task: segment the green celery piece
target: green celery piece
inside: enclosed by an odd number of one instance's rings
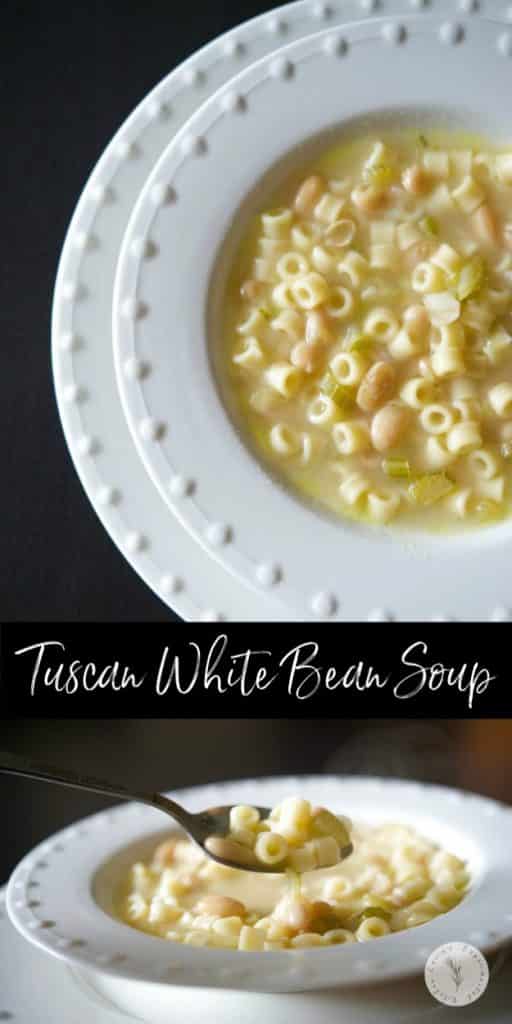
[[[320,388],[323,393],[332,399],[342,412],[346,412],[352,409],[354,402],[354,390],[340,384],[329,369],[320,384]]]
[[[348,351],[352,352],[355,351],[366,351],[374,344],[373,340],[362,332],[355,332],[348,340]]]
[[[408,460],[396,457],[383,460],[382,467],[385,474],[389,477],[395,479],[410,479],[411,475],[411,468]]]
[[[260,313],[265,319],[269,321],[272,319],[273,315],[271,310],[266,306],[261,306],[257,309]]]
[[[452,492],[455,486],[454,482],[443,472],[439,473],[426,474],[419,477],[408,486],[408,494],[410,499],[414,504],[422,506],[428,506],[440,500]]]
[[[420,229],[426,234],[431,237],[438,237],[439,233],[439,226],[436,220],[432,217],[427,215],[420,220],[419,225]]]
[[[386,188],[393,180],[395,175],[392,167],[386,164],[382,164],[366,168],[364,172],[364,180],[367,185],[371,185],[380,188]]]
[[[485,263],[481,257],[475,257],[462,267],[459,273],[456,291],[456,297],[461,301],[463,301],[471,296],[480,288],[483,283],[485,275]]]

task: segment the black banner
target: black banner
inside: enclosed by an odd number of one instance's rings
[[[157,717],[168,718],[222,717],[453,718],[512,717],[512,691],[508,653],[509,624],[403,623],[338,624],[193,624],[171,623],[137,625],[79,624],[4,624],[1,631],[0,713],[5,717]]]

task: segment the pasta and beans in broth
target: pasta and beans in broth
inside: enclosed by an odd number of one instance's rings
[[[382,525],[392,520],[430,530],[494,522],[510,511],[512,459],[512,152],[499,152],[480,144],[465,145],[456,137],[404,134],[359,140],[337,146],[279,194],[280,207],[262,211],[240,250],[228,290],[222,347],[230,400],[257,450],[286,481],[335,513]]]
[[[264,865],[275,864],[277,872],[289,866],[284,874],[263,874],[226,867],[210,859],[189,840],[175,836],[158,845],[149,864],[136,863],[125,880],[118,904],[119,919],[141,931],[186,945],[223,948],[249,952],[332,946],[370,940],[421,925],[456,907],[465,896],[470,878],[465,862],[404,824],[354,825],[347,819],[298,797],[288,797],[263,822],[255,808],[242,805],[234,808],[227,841],[236,843]],[[340,856],[349,836],[354,848],[352,854],[342,861]]]

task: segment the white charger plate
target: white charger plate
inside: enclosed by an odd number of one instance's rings
[[[244,228],[293,165],[289,155],[314,139],[316,151],[326,147],[325,135],[352,125],[380,125],[383,113],[399,124],[453,123],[511,142],[508,103],[498,101],[512,91],[512,34],[489,22],[450,23],[440,14],[376,18],[311,35],[252,65],[207,101],[171,142],[141,192],[123,241],[114,290],[114,347],[119,388],[134,442],[160,493],[196,540],[247,586],[272,589],[282,600],[289,618],[367,619],[374,606],[389,608],[395,618],[421,620],[443,613],[469,621],[488,617],[495,601],[508,604],[511,585],[501,569],[512,553],[512,520],[488,529],[446,536],[371,527],[322,515],[275,482],[243,444],[223,406],[215,383],[211,343],[222,317],[222,292]],[[482,71],[478,91],[474,91],[474,67]],[[187,481],[186,493],[176,493],[176,481]],[[445,571],[440,607],[439,577]]]
[[[0,1021],[21,1024],[78,1024],[92,1020],[97,1024],[119,1024],[123,1021],[144,1019],[152,1024],[167,1024],[185,1020],[190,1024],[202,1024],[211,1018],[229,1024],[243,1020],[245,1024],[288,1024],[291,1017],[298,1024],[333,1024],[334,1020],[342,1024],[398,1024],[433,1020],[441,1024],[453,1024],[451,1010],[433,1003],[422,978],[384,985],[347,990],[343,992],[305,993],[283,996],[252,994],[250,998],[244,993],[189,989],[172,987],[172,1009],[160,1000],[160,986],[147,985],[142,995],[139,986],[131,986],[128,1005],[111,984],[111,978],[71,968],[28,943],[12,926],[5,911],[5,890],[0,889]],[[508,1024],[512,992],[511,962],[501,953],[491,968],[491,982],[484,997],[466,1010],[464,1019],[467,1024]]]
[[[113,283],[119,248],[133,205],[147,176],[170,139],[201,102],[252,61],[272,52],[280,43],[302,37],[324,24],[340,27],[354,18],[371,15],[375,10],[396,17],[411,9],[443,9],[447,19],[467,14],[482,20],[512,17],[510,5],[500,0],[486,0],[482,5],[471,0],[380,0],[338,0],[329,4],[301,0],[248,22],[207,45],[161,82],[135,110],[109,144],[90,177],[73,216],[62,253],[54,297],[52,337],[53,368],[59,410],[69,450],[85,490],[105,528],[134,569],[166,604],[173,607],[186,619],[283,619],[283,604],[271,594],[258,593],[218,566],[176,521],[149,480],[133,446],[118,398],[111,347],[111,314]],[[488,613],[497,618],[509,618],[509,611],[494,602]],[[386,618],[386,607],[372,611],[371,617]]]
[[[425,925],[372,942],[329,948],[243,955],[236,951],[187,947],[142,933],[114,919],[115,888],[132,862],[148,855],[160,836],[166,834],[162,815],[147,806],[128,804],[89,818],[45,841],[22,860],[10,879],[6,903],[11,921],[28,940],[53,955],[100,978],[109,976],[112,988],[130,1004],[130,990],[137,990],[137,983],[158,984],[161,1000],[173,985],[286,993],[362,984],[375,984],[421,972],[430,953],[446,941],[468,941],[484,951],[500,946],[512,937],[512,904],[506,895],[511,888],[512,809],[478,796],[436,786],[357,777],[309,776],[246,780],[189,789],[171,795],[192,810],[229,803],[252,802],[255,792],[263,805],[270,806],[294,792],[358,820],[367,822],[404,821],[467,860],[472,879],[470,893],[457,908]]]

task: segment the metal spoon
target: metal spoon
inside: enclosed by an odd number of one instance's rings
[[[263,873],[280,873],[286,869],[273,865],[267,866],[259,861],[251,849],[224,837],[229,834],[231,805],[212,808],[193,814],[174,801],[159,793],[145,793],[130,791],[120,785],[114,785],[91,776],[36,763],[28,759],[6,752],[0,752],[0,772],[21,776],[91,792],[110,797],[147,804],[169,815],[210,858],[229,867]],[[341,860],[347,857],[354,851],[351,843],[340,851]],[[268,808],[257,807],[261,818],[267,818],[270,812]]]

